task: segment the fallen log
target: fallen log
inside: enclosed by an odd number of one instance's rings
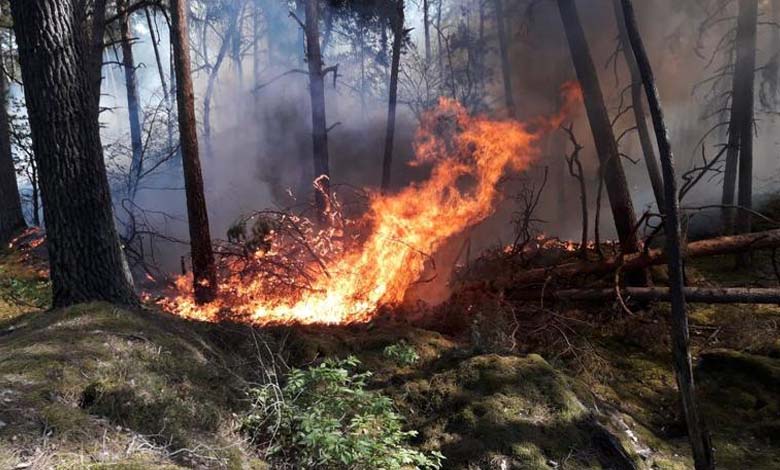
[[[687,302],[713,304],[731,304],[735,303],[756,304],[780,304],[780,289],[774,288],[724,288],[684,287],[684,294]],[[616,289],[578,289],[556,290],[550,289],[543,294],[545,300],[562,300],[591,302],[617,299]],[[647,288],[637,287],[628,287],[620,290],[622,296],[625,300],[654,301],[670,301],[670,289],[658,287]],[[508,294],[509,298],[517,300],[542,300],[542,294],[538,292],[520,291],[513,291]]]
[[[603,274],[615,271],[619,268],[625,271],[647,268],[654,265],[662,264],[667,262],[664,250],[660,249],[653,249],[645,252],[591,261],[580,261],[541,268],[536,268],[516,272],[512,276],[493,280],[469,283],[464,287],[471,289],[503,290],[510,287],[515,288],[531,284],[545,282],[549,279],[562,278],[570,278],[576,276]],[[780,229],[741,235],[727,236],[693,242],[689,243],[685,254],[687,258],[697,258],[738,253],[759,249],[780,248]]]

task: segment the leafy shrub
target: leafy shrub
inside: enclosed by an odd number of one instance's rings
[[[383,352],[384,357],[393,361],[400,366],[410,366],[416,364],[420,359],[419,355],[412,345],[410,345],[404,340],[399,341],[401,342],[386,347]]]
[[[391,400],[380,393],[364,390],[371,373],[354,373],[359,362],[355,357],[342,360],[328,360],[316,367],[291,370],[283,386],[271,383],[250,390],[252,401],[251,408],[243,420],[243,429],[257,441],[267,443],[269,456],[289,464],[294,468],[321,469],[359,469],[374,468],[386,470],[425,469],[439,469],[443,455],[437,453],[425,454],[409,446],[407,441],[416,435],[416,431],[404,431],[402,417],[396,413]]]

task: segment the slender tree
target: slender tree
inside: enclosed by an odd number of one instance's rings
[[[188,0],[171,0],[171,36],[176,82],[180,141],[186,196],[191,249],[193,278],[193,287],[196,303],[206,303],[214,299],[217,293],[217,283],[214,256],[212,247],[200,160],[199,156],[193,85],[191,74],[191,67],[188,29]]]
[[[603,97],[597,73],[574,0],[557,0],[576,73],[581,86],[585,105],[602,170],[603,176],[622,250],[625,254],[638,252],[640,247],[636,231],[636,217],[620,155],[608,112]],[[636,275],[636,279],[631,279],[632,283],[645,282]]]
[[[382,172],[382,180],[381,187],[383,191],[387,191],[390,187],[396,122],[398,83],[401,55],[406,33],[404,28],[405,8],[403,0],[395,0],[395,10],[391,11],[389,16],[390,22],[390,27],[393,33],[392,57],[388,106],[388,112]]]
[[[328,137],[325,102],[324,77],[325,73],[320,46],[319,19],[319,0],[306,0],[305,11],[305,25],[306,53],[309,75],[309,87],[311,104],[314,175],[319,184],[319,188],[315,192],[315,199],[320,221],[324,222],[327,209],[327,201],[330,190],[330,181]]]
[[[505,98],[505,102],[509,116],[516,117],[516,108],[513,95],[512,74],[508,48],[508,41],[506,29],[506,20],[503,5],[503,0],[493,0],[496,19],[498,39]]]
[[[137,193],[137,187],[143,168],[143,145],[140,103],[135,61],[133,53],[133,40],[131,18],[128,8],[128,0],[117,0],[117,8],[119,16],[122,54],[122,64],[125,77],[125,83],[131,141],[131,160],[129,184],[130,193],[129,198],[134,199]]]
[[[116,231],[104,161],[97,117],[93,112],[94,89],[86,66],[89,58],[90,44],[84,33],[79,11],[81,3],[74,0],[12,0],[11,5],[35,156],[40,178],[46,225],[54,307],[59,307],[82,302],[101,300],[130,305],[138,303]]]
[[[644,99],[642,89],[642,79],[634,53],[630,45],[620,0],[614,0],[613,2],[619,34],[620,46],[623,51],[625,60],[630,73],[631,85],[632,108],[646,167],[653,191],[658,209],[663,213],[665,206],[663,182],[645,112]]]
[[[673,351],[676,375],[682,401],[697,470],[711,470],[715,468],[710,440],[699,419],[696,403],[692,364],[689,349],[688,319],[684,289],[683,255],[678,193],[674,164],[674,158],[652,69],[638,29],[636,18],[631,0],[622,0],[625,22],[630,43],[635,55],[645,89],[655,130],[663,171],[666,208],[664,221],[672,313],[672,329]]]
[[[739,10],[737,22],[736,47],[736,56],[728,133],[728,142],[722,199],[722,217],[723,233],[734,234],[737,212],[734,208],[737,178],[739,172],[739,205],[749,209],[752,204],[752,162],[754,98],[758,11],[758,0],[738,0]],[[742,230],[749,230],[750,224],[749,212],[741,211],[739,227]]]
[[[12,152],[10,120],[8,110],[8,79],[5,73],[5,69],[0,70],[0,247],[4,245],[19,231],[26,227],[26,223],[23,214]],[[0,43],[0,61],[4,60],[2,45]]]

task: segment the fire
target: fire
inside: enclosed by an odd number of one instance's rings
[[[312,255],[301,269],[310,280],[305,288],[294,290],[279,287],[264,276],[249,278],[241,274],[245,262],[228,262],[220,277],[220,297],[209,305],[199,306],[194,303],[191,291],[191,280],[185,277],[177,281],[178,295],[162,302],[168,311],[181,316],[214,322],[226,317],[255,324],[345,324],[371,321],[380,306],[400,304],[409,286],[420,280],[429,257],[449,239],[491,216],[499,199],[498,183],[506,173],[526,170],[539,154],[536,145],[540,135],[517,121],[494,121],[484,117],[470,116],[462,106],[454,101],[442,99],[437,107],[424,117],[415,139],[416,158],[412,164],[430,166],[430,177],[425,181],[413,184],[395,194],[385,195],[370,191],[366,213],[353,222],[331,216],[331,227],[318,230],[315,224],[305,219],[282,218],[311,240],[305,251]],[[262,247],[249,257],[259,262],[282,254],[284,242],[273,229],[259,229]],[[294,261],[281,257],[280,264]],[[336,200],[330,206],[339,207]]]

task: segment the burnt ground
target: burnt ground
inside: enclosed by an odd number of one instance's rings
[[[47,312],[48,282],[44,276],[45,261],[32,256],[29,248],[3,252],[0,268],[0,468],[269,468],[258,451],[238,432],[237,419],[246,407],[245,388],[262,378],[262,367],[304,367],[328,357],[359,356],[363,368],[374,373],[370,387],[392,397],[410,427],[420,432],[413,445],[444,453],[446,469],[692,468],[669,353],[668,307],[663,304],[633,306],[630,316],[618,303],[572,304],[511,303],[497,293],[468,292],[431,311],[418,309],[389,311],[373,324],[348,327],[282,327],[257,330],[241,325],[197,323],[171,317],[152,309],[131,313],[103,303]],[[778,306],[725,305],[691,307],[692,346],[702,410],[712,437],[719,469],[772,469],[780,466],[780,343]],[[690,263],[687,276],[698,285],[777,285],[768,255],[757,255],[756,270],[731,271],[729,259],[711,259]],[[409,363],[387,355],[387,347],[400,344],[415,351],[417,358]]]

